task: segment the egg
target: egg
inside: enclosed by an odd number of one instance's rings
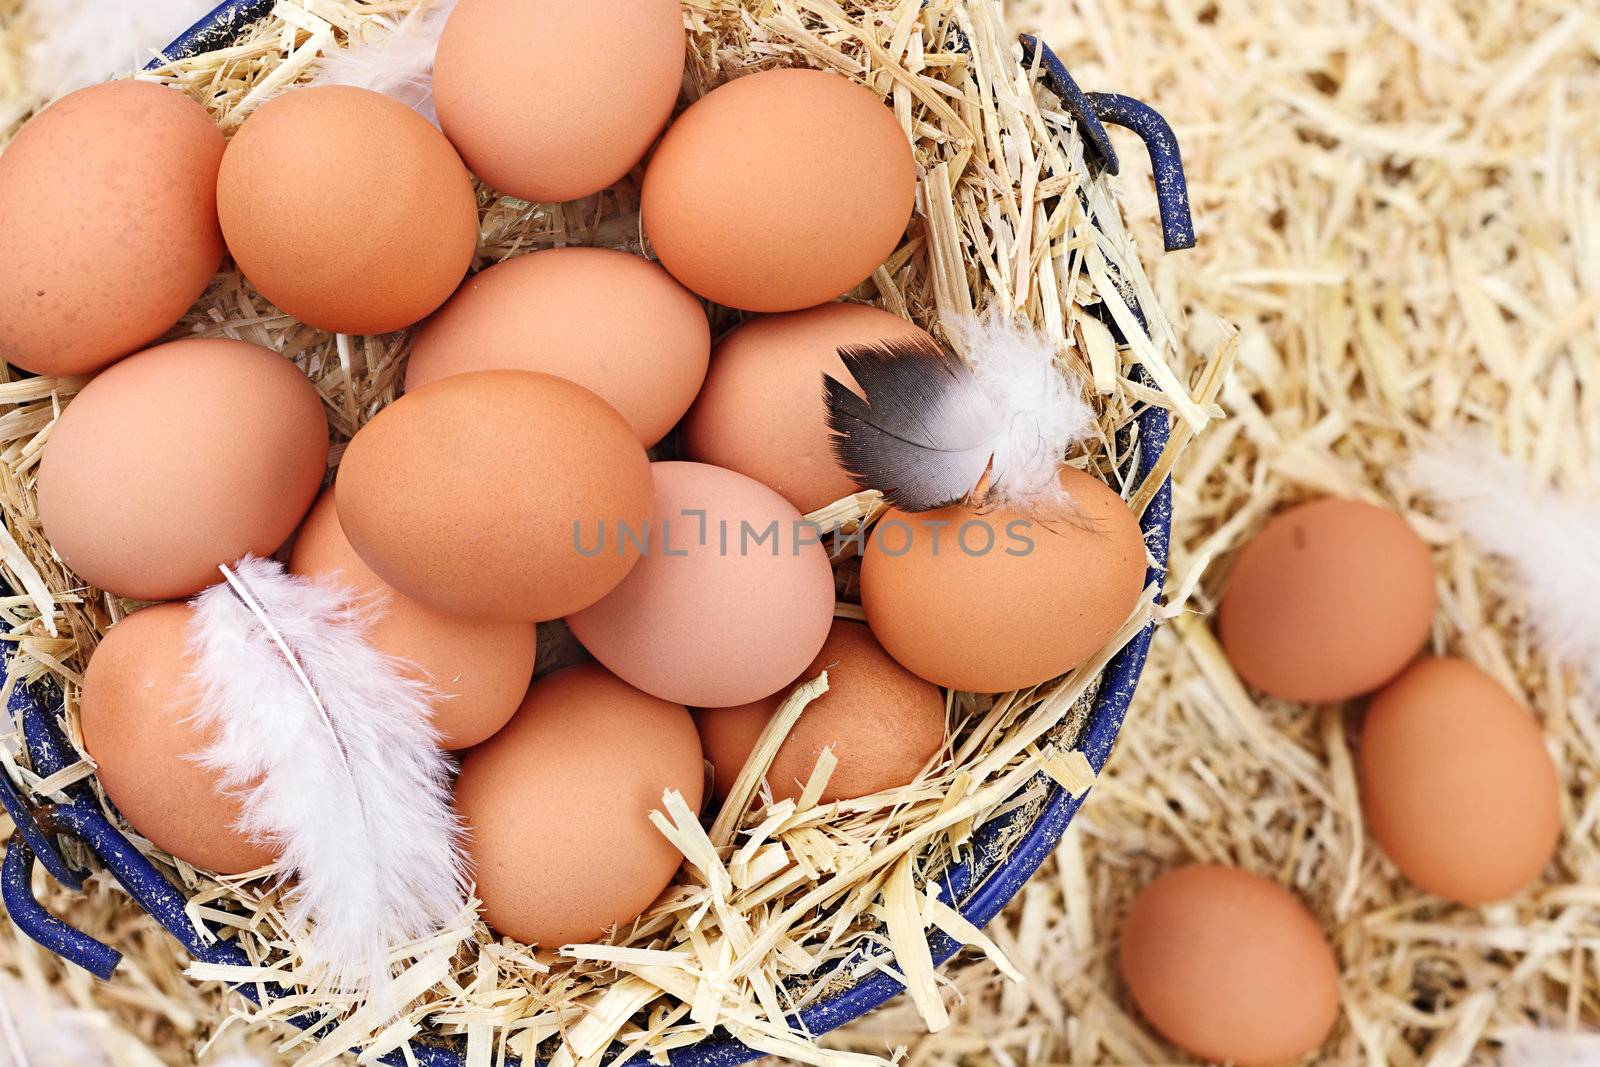
[[[800,676],[804,682],[827,670],[828,691],[808,704],[780,747],[765,776],[775,799],[799,798],[824,747],[839,761],[819,799],[824,803],[864,796],[910,783],[943,746],[945,738],[945,700],[938,689],[897,665],[879,646],[863,623],[838,619],[819,653]],[[785,691],[740,707],[698,710],[696,720],[706,757],[712,763],[718,796],[724,796],[749,758],[765,728],[790,691]]]
[[[21,369],[45,375],[87,375],[157,340],[197,301],[220,266],[224,247],[216,213],[216,177],[225,146],[221,132],[202,107],[181,93],[147,82],[127,80],[93,86],[62,98],[30,121],[0,155],[0,353],[0,358]]]
[[[381,334],[409,327],[437,309],[459,286],[473,259],[478,239],[477,199],[471,178],[452,146],[429,122],[400,102],[367,89],[332,85],[296,89],[268,101],[246,119],[229,145],[218,176],[217,203],[227,247],[247,280],[280,310],[318,329],[345,334]]]
[[[433,71],[434,97],[441,126],[478,177],[501,192],[533,202],[574,200],[602,190],[625,176],[644,156],[669,119],[681,88],[686,48],[683,14],[676,0],[461,0],[450,16],[439,41]]]
[[[406,372],[405,385],[411,390],[452,374],[485,369],[516,369],[546,372],[581,384],[615,407],[627,420],[646,447],[656,444],[683,416],[705,379],[710,347],[709,324],[700,302],[657,265],[635,255],[610,250],[574,247],[537,252],[500,263],[475,276],[428,322],[415,339]]]
[[[186,649],[192,611],[186,604],[163,604],[140,610],[112,626],[93,654],[83,680],[79,716],[84,746],[97,765],[97,776],[107,796],[130,825],[159,848],[199,868],[229,874],[248,872],[274,861],[274,852],[236,828],[244,812],[239,797],[222,786],[216,773],[201,766],[196,758],[210,743],[210,737],[195,723],[196,695],[187,679],[193,665]]]
[[[1078,666],[1102,648],[1133,612],[1145,583],[1145,547],[1138,521],[1123,500],[1096,477],[1072,468],[1063,468],[1060,481],[1073,500],[1073,512],[1062,517],[1036,518],[1006,507],[978,512],[962,504],[915,515],[889,509],[874,528],[861,563],[861,601],[874,635],[895,660],[922,678],[950,688],[978,692],[1001,692],[1040,684]]]
[[[809,69],[778,69],[736,78],[699,99],[674,122],[650,159],[642,191],[642,219],[653,250],[669,271],[691,290],[719,304],[757,312],[793,311],[830,301],[859,286],[894,252],[911,218],[918,173],[908,138],[895,116],[874,93],[839,75]]]
[[[653,495],[649,461],[635,434],[616,410],[578,384],[537,372],[494,370],[453,375],[410,392],[381,411],[354,436],[343,457],[334,490],[341,528],[362,560],[389,585],[439,611],[480,621],[533,622],[557,618],[592,604],[615,588],[637,561],[642,548],[607,532],[645,528]]]
[[[408,674],[425,682],[433,692],[434,726],[439,731],[443,748],[464,749],[485,740],[508,721],[525,695],[533,674],[538,642],[537,627],[534,623],[485,621],[446,615],[399,592],[384,582],[360,559],[343,534],[331,489],[318,499],[296,537],[287,568],[293,573],[344,585],[370,605],[375,617],[366,637],[374,648],[405,663]]]
[[[546,947],[594,940],[638,917],[671,882],[683,856],[650,821],[649,812],[662,809],[665,790],[678,790],[691,811],[699,811],[705,770],[693,722],[684,706],[646,695],[591,663],[559,671],[538,680],[507,727],[465,755],[456,787],[456,806],[467,827],[467,848],[486,922],[501,934]]]
[[[1139,1011],[1164,1037],[1202,1059],[1246,1067],[1273,1067],[1293,1063],[1325,1042],[1339,1014],[1339,967],[1317,921],[1293,895],[1266,878],[1224,866],[1192,865],[1163,874],[1140,891],[1122,921],[1119,959],[1121,974]]]
[[[772,487],[806,514],[860,490],[835,457],[824,398],[823,375],[830,375],[847,384],[854,383],[838,354],[840,346],[872,344],[888,340],[931,341],[926,333],[905,319],[869,305],[834,303],[796,312],[758,317],[733,330],[716,344],[704,386],[683,425],[682,442],[686,457],[738,471]]]
[[[1537,720],[1494,679],[1474,665],[1456,658],[1425,658],[1416,662],[1372,698],[1361,729],[1359,755],[1362,807],[1375,841],[1408,880],[1425,890],[1461,904],[1476,905],[1508,897],[1535,880],[1555,854],[1561,831],[1561,784]]]
[[[803,523],[797,511],[772,490],[735,472],[699,463],[661,462],[652,465],[655,501],[648,526],[608,527],[591,547],[607,555],[615,545],[649,543],[642,559],[611,593],[567,620],[575,636],[602,664],[637,688],[667,700],[700,707],[723,707],[747,703],[775,693],[798,677],[821,648],[830,628],[834,604],[834,584],[829,559],[815,527]]]
[[[1371,692],[1393,677],[1422,649],[1436,609],[1435,574],[1428,548],[1401,517],[1388,510],[1358,501],[1329,498],[1298,506],[1272,519],[1241,551],[1226,584],[1219,610],[1219,637],[1229,660],[1245,682],[1274,697],[1310,703],[1339,701]]]
[[[327,421],[316,389],[294,363],[260,346],[228,339],[190,339],[151,348],[115,364],[90,381],[63,412],[44,446],[38,484],[38,508],[44,531],[57,555],[87,583],[117,595],[145,601],[187,597],[219,579],[218,567],[248,554],[271,555],[289,538],[314,499],[326,469],[329,446]]]

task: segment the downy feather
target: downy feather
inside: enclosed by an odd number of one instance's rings
[[[450,765],[431,723],[429,690],[365,641],[371,608],[344,588],[288,574],[274,561],[246,557],[195,600],[189,645],[198,700],[196,720],[215,740],[197,758],[242,799],[241,830],[280,849],[289,920],[324,988],[383,998],[389,986],[391,949],[449,926],[465,908],[465,877],[450,794]]]
[[[343,85],[371,90],[398,100],[417,111],[434,124],[438,124],[433,95],[433,66],[439,38],[457,0],[438,0],[419,15],[414,15],[392,29],[384,29],[366,39],[352,39],[346,47],[325,53],[309,85]]]
[[[1069,503],[1058,477],[1070,447],[1094,433],[1094,415],[1075,376],[1057,365],[1054,345],[1027,323],[992,312],[983,318],[958,320],[950,333],[966,358],[935,342],[904,340],[840,348],[840,355],[865,398],[830,376],[823,383],[835,449],[842,466],[866,488],[881,490],[890,504],[907,511],[927,511],[973,497],[984,503],[1005,503],[1040,512],[1054,511]]]
[[[1600,694],[1600,559],[1594,552],[1600,541],[1600,502],[1565,495],[1537,481],[1532,474],[1507,458],[1484,436],[1456,435],[1437,439],[1416,454],[1410,464],[1410,477],[1481,550],[1510,564],[1528,606],[1527,619],[1533,635],[1548,653],[1577,670],[1595,692]]]

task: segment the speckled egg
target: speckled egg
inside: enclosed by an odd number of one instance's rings
[[[220,130],[201,106],[177,91],[147,82],[125,80],[93,86],[61,98],[28,123],[0,156],[0,359],[25,370],[48,375],[89,374],[158,340],[195,303],[219,268],[224,249],[216,212],[216,180],[225,145]]]

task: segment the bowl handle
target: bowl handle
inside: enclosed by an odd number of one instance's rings
[[[1055,92],[1075,121],[1089,150],[1086,154],[1108,174],[1118,175],[1121,165],[1104,125],[1108,123],[1130,129],[1144,141],[1153,169],[1165,249],[1170,252],[1194,247],[1196,240],[1179,146],[1171,127],[1161,115],[1145,103],[1129,97],[1108,93],[1084,93],[1055,53],[1035,36],[1024,35],[1020,38],[1025,62],[1033,63],[1038,56],[1049,88]]]

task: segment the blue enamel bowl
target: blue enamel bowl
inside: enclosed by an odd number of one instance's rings
[[[87,783],[67,788],[62,802],[38,808],[23,798],[6,776],[0,774],[0,799],[17,826],[0,869],[0,890],[9,914],[24,932],[45,947],[102,978],[112,977],[121,954],[47,912],[33,897],[30,885],[35,864],[42,864],[65,887],[80,888],[86,873],[65,860],[56,845],[62,837],[76,838],[195,959],[216,964],[247,965],[245,953],[230,942],[201,936],[184,913],[185,897],[107,820]],[[975,831],[970,860],[945,872],[943,899],[956,902],[966,920],[983,927],[1021,888],[1053,850],[1082,801],[1047,780],[1046,802],[1003,814]],[[1112,94],[1082,93],[1053,52],[1032,38],[1022,38],[1024,56],[1039,66],[1083,134],[1092,164],[1115,175],[1120,164],[1102,123],[1126,126],[1142,137],[1151,156],[1167,249],[1188,248],[1194,241],[1176,140],[1162,118],[1140,102]],[[1137,685],[1153,633],[1153,622],[1116,655],[1105,670],[1078,744],[1097,773],[1110,755]],[[46,683],[14,689],[9,704],[13,719],[21,725],[33,770],[45,778],[77,761],[62,728],[63,708],[60,690]],[[901,993],[903,987],[890,975],[876,970],[848,988],[803,1010],[791,1021],[817,1035],[866,1014]],[[171,44],[165,55],[175,59],[228,45],[247,24],[269,13],[274,0],[229,0]],[[1151,406],[1123,431],[1132,480],[1139,483],[1153,470],[1169,435],[1168,413]],[[719,1034],[671,1053],[672,1067],[730,1067],[761,1055],[731,1037]],[[1171,522],[1171,485],[1167,482],[1154,497],[1141,522],[1152,561],[1148,582],[1164,580]],[[412,1061],[431,1067],[465,1067],[464,1053],[456,1046],[414,1043]],[[941,964],[961,947],[938,932],[929,939],[933,958]],[[274,998],[283,992],[268,984],[250,984],[239,991],[255,1000]],[[325,1020],[309,1015],[293,1020],[303,1027],[324,1027]],[[407,1060],[397,1052],[380,1061],[400,1067]]]

